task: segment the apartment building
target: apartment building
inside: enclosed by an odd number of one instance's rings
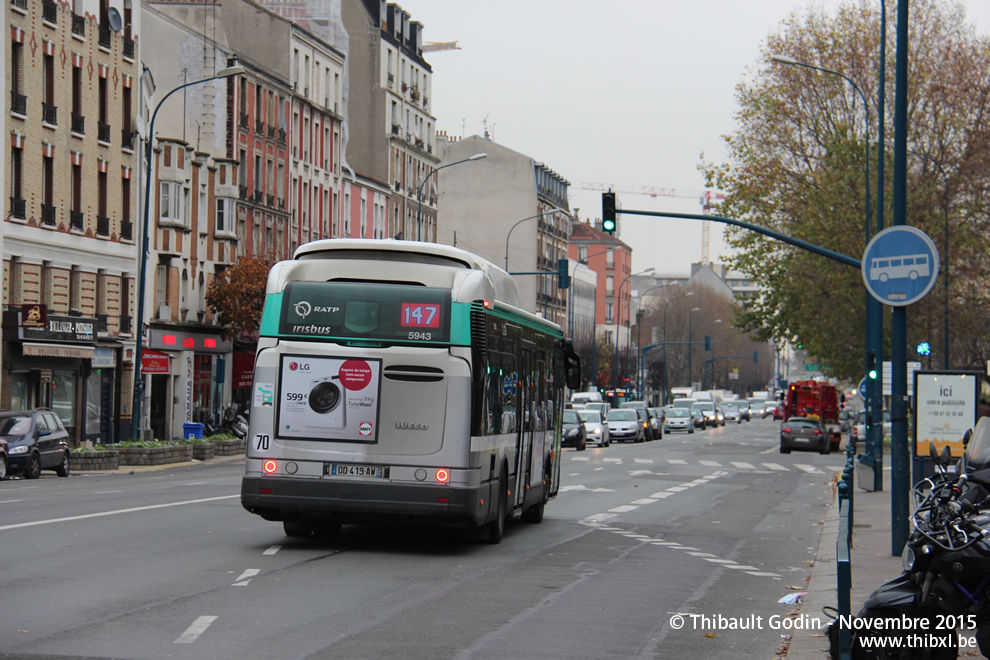
[[[134,52],[141,21],[130,0],[12,0],[5,4],[5,71],[10,92],[4,122],[6,127],[3,236],[4,370],[0,395],[0,408],[52,407],[70,431],[74,443],[85,441],[108,442],[129,434],[133,369],[137,195],[139,159],[134,151],[140,68]]]
[[[631,270],[632,248],[617,238],[586,222],[573,222],[570,235],[569,257],[585,264],[596,273],[595,323],[597,335],[605,335],[611,344],[618,340],[620,346],[628,345],[631,314]]]

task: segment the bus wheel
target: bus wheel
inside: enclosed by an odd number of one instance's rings
[[[490,544],[499,544],[503,538],[505,525],[506,511],[506,500],[507,494],[506,479],[504,469],[500,474],[498,482],[496,505],[496,515],[494,519],[488,523],[488,540]]]
[[[309,525],[297,520],[285,520],[283,523],[283,528],[285,535],[293,538],[308,537],[312,536],[313,532],[313,528]]]
[[[537,524],[541,523],[544,517],[545,506],[549,499],[549,475],[546,475],[543,487],[543,492],[542,501],[538,504],[532,506],[522,514],[522,520],[527,523],[533,524]]]

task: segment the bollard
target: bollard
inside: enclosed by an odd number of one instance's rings
[[[851,539],[851,520],[849,516],[852,508],[844,500],[852,490],[848,483],[839,483],[838,495],[839,499],[839,531],[836,543],[838,615],[847,618],[851,613],[851,590],[852,582],[850,557]],[[851,631],[848,627],[839,627],[839,657],[844,660],[848,660],[851,656]]]

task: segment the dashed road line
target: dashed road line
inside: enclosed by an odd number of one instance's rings
[[[763,463],[761,464],[771,470],[780,471],[789,471],[788,467],[775,463]]]
[[[672,465],[687,465],[687,461],[679,459],[667,459],[668,463]]]
[[[604,458],[603,461],[607,463],[621,464],[623,459],[619,458]]]
[[[15,499],[13,500],[8,500],[0,501],[0,504],[6,504],[20,502],[25,501],[21,499]]]
[[[629,512],[635,510],[639,508],[638,506],[628,505],[622,505],[608,510],[612,513],[624,513]]]
[[[704,466],[709,467],[721,467],[721,464],[719,462],[707,460],[700,460],[699,463]]]
[[[649,458],[634,458],[634,462],[638,464],[652,464],[654,463],[653,459]]]
[[[815,467],[810,465],[800,464],[795,464],[794,467],[798,468],[808,473],[821,473],[821,471]]]
[[[190,644],[196,641],[209,627],[217,618],[217,616],[200,616],[186,629],[180,637],[176,639],[174,643],[181,644]]]
[[[590,457],[586,456],[572,456],[570,460],[573,461],[581,461],[586,462],[590,460]]]
[[[263,555],[274,555],[281,549],[282,545],[272,545],[263,552]]]
[[[740,469],[755,469],[753,465],[747,462],[729,461],[733,466]]]

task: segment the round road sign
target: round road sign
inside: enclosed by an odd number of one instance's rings
[[[939,253],[934,243],[928,235],[915,227],[904,225],[897,225],[878,232],[869,243],[863,255],[861,269],[864,282],[871,295],[882,303],[892,306],[907,306],[922,299],[935,284],[939,269]]]

